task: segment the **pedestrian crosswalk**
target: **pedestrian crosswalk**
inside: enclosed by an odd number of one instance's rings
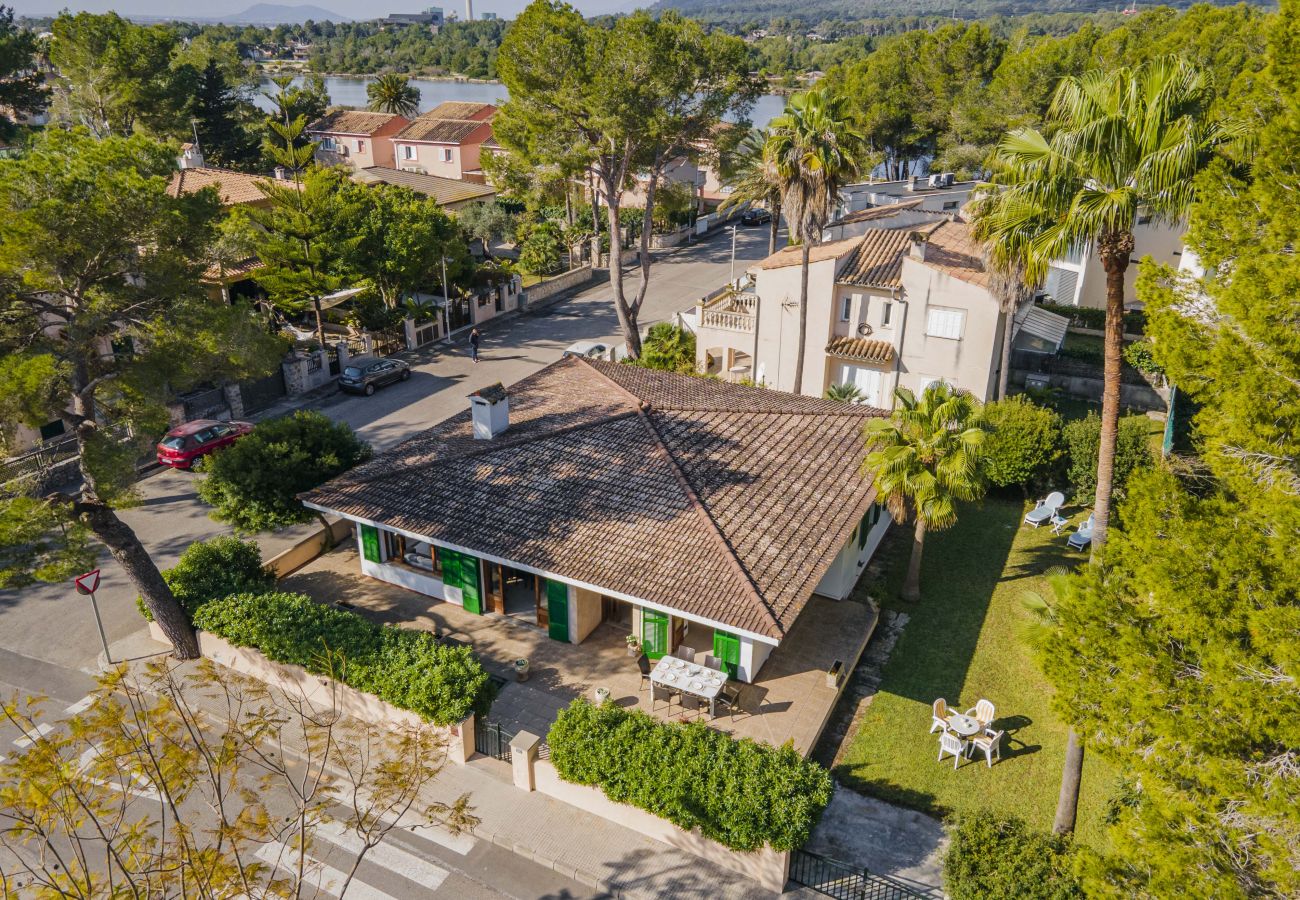
[[[347,886],[346,897],[364,900],[397,900],[415,896],[406,882],[420,886],[424,892],[433,893],[450,875],[447,870],[422,857],[389,843],[381,843],[367,850],[358,872]],[[329,862],[339,852],[346,854],[348,868],[365,845],[355,832],[338,823],[321,823],[316,830],[316,839],[306,856],[306,884],[331,897],[339,897],[347,877],[345,871]],[[291,875],[296,874],[299,853],[283,843],[273,842],[262,846],[257,853],[257,857]],[[389,893],[375,886],[373,882],[382,879],[397,894]]]
[[[14,745],[20,749],[26,749],[30,747],[38,740],[54,731],[57,726],[57,722],[76,715],[88,709],[94,701],[94,695],[87,695],[81,699],[65,708],[59,716],[50,720],[41,722],[12,741]]]

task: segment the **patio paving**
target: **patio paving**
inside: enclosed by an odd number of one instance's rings
[[[321,602],[346,603],[378,621],[409,627],[429,629],[472,646],[490,673],[507,680],[488,717],[510,731],[528,730],[544,737],[559,710],[581,695],[593,700],[596,687],[609,688],[611,701],[625,707],[637,707],[662,719],[707,717],[707,709],[700,713],[660,701],[654,711],[634,660],[625,649],[626,627],[603,623],[578,646],[551,640],[541,628],[510,616],[466,613],[462,608],[361,574],[355,544],[346,543],[280,581],[281,590],[304,593]],[[754,684],[741,685],[741,709],[732,717],[724,715],[708,722],[715,728],[778,745],[790,740],[802,754],[811,752],[834,707],[839,692],[827,685],[826,673],[836,659],[843,661],[845,673],[852,671],[875,626],[878,612],[866,603],[813,598],[781,646],[773,651]],[[528,682],[515,682],[512,662],[519,657],[531,660]]]

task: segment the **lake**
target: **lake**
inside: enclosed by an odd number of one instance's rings
[[[467,101],[497,103],[507,96],[504,85],[497,82],[466,82],[414,78],[409,81],[421,92],[421,110],[428,110],[443,101]],[[332,104],[360,108],[367,105],[366,86],[375,79],[369,76],[327,76],[325,80]],[[762,127],[783,111],[786,97],[778,95],[765,95],[758,98],[749,116],[756,127]],[[273,104],[259,93],[254,102],[262,109],[269,110]],[[261,91],[274,91],[272,84],[268,78],[262,82]]]

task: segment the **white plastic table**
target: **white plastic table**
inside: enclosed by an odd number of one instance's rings
[[[963,738],[971,737],[980,731],[980,727],[979,722],[975,719],[961,714],[951,713],[947,719],[949,726],[955,734]]]
[[[660,659],[650,675],[652,687],[656,685],[681,691],[707,701],[711,717],[716,714],[715,701],[725,685],[727,680],[725,673],[704,666],[698,663],[686,661],[666,654]]]

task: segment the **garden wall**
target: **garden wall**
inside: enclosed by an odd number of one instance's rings
[[[770,846],[750,854],[734,851],[693,831],[687,832],[668,821],[637,808],[611,801],[597,788],[562,781],[551,762],[539,759],[533,763],[534,784],[539,792],[651,838],[757,881],[770,891],[782,893],[787,882],[790,853],[774,851]]]
[[[325,553],[325,527],[320,527],[297,543],[268,560],[265,565],[279,578],[285,577]],[[330,529],[332,537],[331,546],[337,545],[351,533],[353,523],[349,520],[341,519],[330,524]]]
[[[302,697],[319,708],[331,706],[341,713],[376,725],[403,727],[432,727],[448,738],[448,760],[463,765],[474,752],[473,716],[448,729],[432,726],[416,713],[398,708],[374,696],[328,678],[312,674],[302,667],[274,662],[257,650],[236,646],[211,632],[197,631],[200,651],[205,658],[287,693]],[[156,622],[149,622],[149,628],[152,639],[165,644],[170,643]]]
[[[588,264],[539,283],[528,288],[524,292],[523,308],[532,308],[545,301],[553,298],[575,287],[585,284],[594,278],[592,266]]]

